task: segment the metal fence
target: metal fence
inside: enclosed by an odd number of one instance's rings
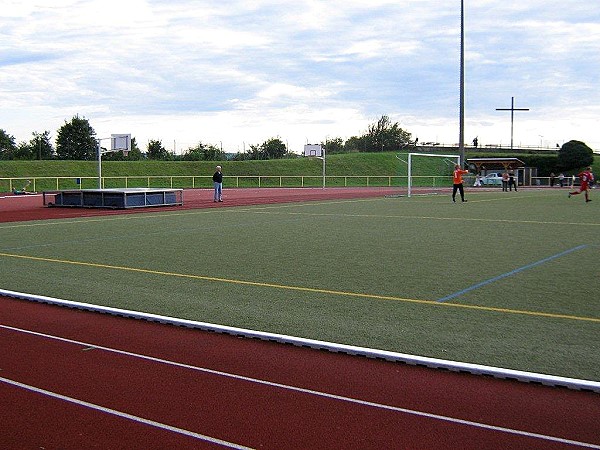
[[[407,176],[382,176],[378,175],[350,176],[321,176],[317,175],[303,176],[267,176],[257,175],[255,176],[224,176],[223,182],[226,186],[242,188],[251,187],[320,187],[324,185],[328,187],[397,187],[407,186]],[[120,177],[102,177],[101,182],[102,188],[212,188],[212,176],[122,176]],[[31,181],[27,187],[28,191],[84,189],[95,189],[99,187],[98,177],[35,177],[21,178],[0,178],[0,192],[10,192],[21,189]],[[413,178],[413,184],[438,187],[451,184],[451,177],[445,176],[419,176]]]
[[[387,176],[375,175],[353,176],[321,176],[317,175],[303,176],[265,176],[257,175],[255,176],[224,176],[224,184],[229,187],[243,188],[258,187],[262,188],[277,187],[351,187],[407,187],[407,176]],[[102,188],[212,188],[212,176],[122,176],[120,177],[102,177],[101,182]],[[27,191],[39,192],[49,190],[98,189],[98,177],[32,177],[26,178],[0,178],[0,192],[10,192],[23,189],[27,184]],[[451,186],[453,180],[448,176],[413,176],[412,185],[417,186],[436,187]],[[550,177],[532,177],[528,186],[550,186]],[[579,185],[579,179],[566,176],[563,185],[568,186]],[[467,185],[473,185],[474,177],[468,176],[465,181]],[[558,178],[555,178],[553,186],[560,186]]]

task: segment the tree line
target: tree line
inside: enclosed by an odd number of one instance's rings
[[[96,160],[98,143],[95,131],[87,119],[76,115],[59,128],[54,146],[51,140],[50,131],[33,132],[31,141],[16,143],[15,138],[0,128],[0,160],[45,160],[50,159],[73,160]],[[144,152],[140,149],[134,136],[131,141],[131,150],[127,156],[127,160],[143,160],[223,161],[227,159],[236,160],[261,160],[297,157],[296,153],[290,152],[286,144],[278,137],[270,138],[260,144],[250,145],[248,152],[226,153],[219,147],[201,142],[192,147],[187,148],[181,155],[175,155],[164,147],[160,140],[149,140]],[[416,147],[416,139],[413,142],[411,133],[401,128],[397,122],[393,123],[388,116],[384,115],[375,122],[369,125],[365,133],[359,136],[353,136],[346,140],[339,137],[330,139],[320,143],[328,154],[358,152],[377,152],[400,151]],[[548,174],[554,171],[566,171],[573,170],[593,164],[593,151],[582,141],[571,140],[561,147],[555,160],[551,162],[546,158],[539,161],[540,172]],[[126,156],[121,152],[104,153],[103,160],[124,160]]]
[[[51,131],[33,132],[30,140],[17,143],[14,137],[4,130],[0,128],[0,160],[46,160],[50,159],[73,160],[96,160],[98,142],[95,131],[87,119],[76,115],[59,128],[54,145],[51,139]],[[296,153],[290,152],[286,144],[278,137],[272,137],[259,144],[250,145],[248,150],[243,152],[229,153],[214,145],[201,142],[192,147],[187,148],[181,155],[175,155],[164,147],[160,140],[150,140],[143,152],[140,148],[134,136],[131,141],[131,151],[126,159],[133,160],[149,159],[154,160],[208,160],[213,161],[229,159],[238,160],[259,160],[298,157]],[[395,151],[415,143],[411,141],[411,133],[402,129],[398,123],[392,123],[388,116],[382,116],[378,121],[370,125],[365,133],[345,140],[339,137],[329,139],[320,143],[328,154],[351,152],[372,152]],[[104,153],[103,160],[125,160],[122,152]]]

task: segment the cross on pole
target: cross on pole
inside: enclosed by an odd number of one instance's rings
[[[511,111],[511,152],[513,149],[513,139],[514,119],[514,111],[529,111],[529,108],[514,108],[514,97],[511,97],[511,108],[496,108],[497,111]]]

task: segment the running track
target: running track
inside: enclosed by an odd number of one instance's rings
[[[2,400],[0,428],[0,449],[165,449],[236,448],[287,449],[553,449],[600,448],[600,398],[599,394],[424,368],[172,326],[2,297],[0,301],[0,394]]]
[[[240,448],[283,449],[549,449],[600,448],[600,394],[424,368],[201,331],[0,297],[0,449],[163,449]],[[51,209],[75,215],[99,214],[95,211]],[[36,207],[32,219],[42,212]]]

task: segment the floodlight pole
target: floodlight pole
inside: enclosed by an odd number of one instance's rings
[[[529,108],[514,108],[514,97],[515,96],[511,97],[511,108],[496,108],[497,111],[511,111],[511,143],[510,148],[512,152],[513,149],[513,141],[514,119],[514,111],[529,111]]]
[[[465,161],[464,134],[464,105],[465,101],[464,84],[464,0],[461,0],[460,39],[460,93],[459,122],[459,144],[460,162],[462,168]]]

